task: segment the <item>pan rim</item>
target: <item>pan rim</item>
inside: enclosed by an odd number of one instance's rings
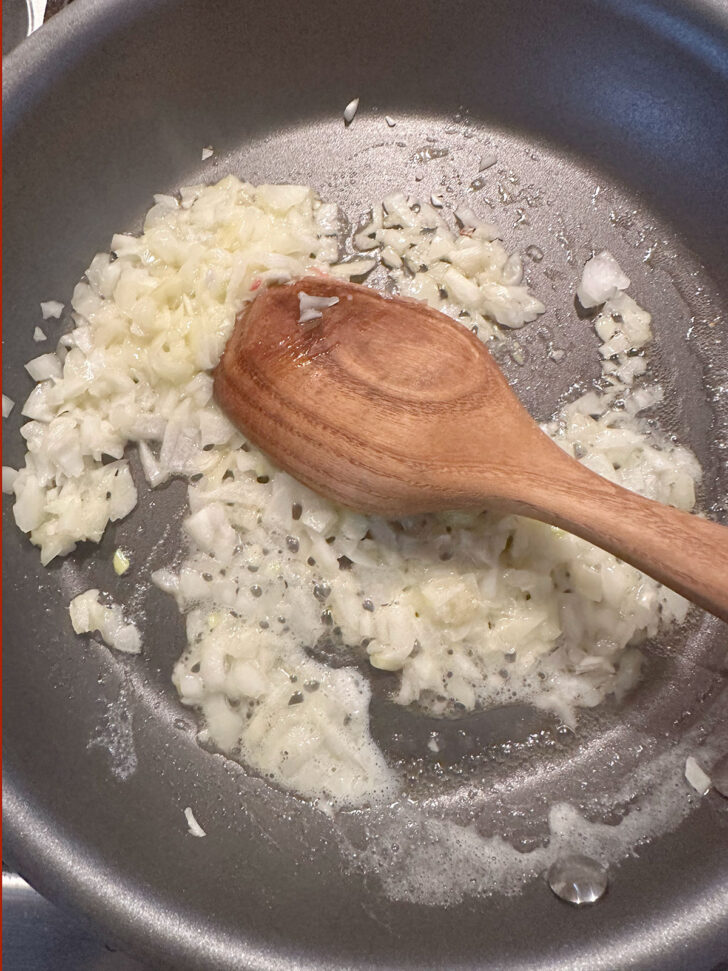
[[[190,916],[179,911],[163,913],[150,907],[149,902],[126,888],[112,895],[99,892],[97,873],[90,858],[82,868],[77,853],[59,836],[51,839],[31,801],[25,797],[11,765],[3,768],[4,836],[8,859],[39,890],[73,907],[81,899],[84,910],[116,937],[116,926],[131,926],[133,920],[142,931],[136,937],[150,945],[154,937],[160,950],[180,963],[191,956],[195,948],[180,944],[184,930],[193,946],[198,931],[184,925]],[[4,129],[7,138],[12,132],[17,114],[28,111],[27,85],[31,86],[31,101],[41,94],[53,72],[53,60],[60,55],[69,63],[76,44],[81,49],[113,33],[116,24],[134,19],[160,3],[152,0],[101,0],[78,0],[6,58],[3,83]],[[691,30],[675,41],[702,55],[701,63],[713,63],[714,69],[722,64],[728,77],[728,59],[717,60],[712,54],[715,24],[725,32],[723,51],[728,50],[728,4],[722,0],[696,0],[692,3],[651,0],[640,0],[627,15],[620,7],[619,16],[647,17],[655,10],[667,11],[669,27],[680,10],[687,15]],[[247,940],[241,954],[241,938],[236,938],[219,960],[229,959],[229,966],[240,966],[241,958],[257,969],[281,968],[281,957]],[[728,885],[723,896],[708,901],[696,898],[688,904],[704,921],[705,928],[717,927],[728,912]],[[674,922],[675,937],[672,945],[676,950],[688,946],[696,925]],[[321,962],[302,964],[300,955],[295,956],[296,967],[322,967]],[[618,9],[616,0],[608,0],[603,6]],[[22,92],[25,98],[22,106],[16,104]],[[678,910],[683,911],[687,905],[683,899]],[[544,964],[544,969],[558,965]]]

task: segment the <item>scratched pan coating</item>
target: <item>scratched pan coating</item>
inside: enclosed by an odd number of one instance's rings
[[[487,147],[499,157],[472,205],[494,208],[509,248],[540,247],[544,260],[527,262],[530,285],[550,308],[542,321],[521,331],[500,363],[529,410],[540,419],[597,375],[596,346],[573,306],[573,287],[592,248],[608,247],[630,271],[634,292],[656,319],[653,367],[669,393],[660,421],[695,450],[706,472],[701,506],[724,520],[727,344],[728,249],[728,11],[724,3],[471,0],[343,6],[330,0],[269,5],[223,0],[78,0],[8,58],[4,81],[4,391],[20,401],[31,387],[21,364],[35,353],[31,337],[41,299],[65,300],[95,252],[107,248],[112,232],[137,229],[154,193],[233,172],[250,181],[308,182],[355,217],[393,188],[462,199]],[[185,487],[175,482],[150,496],[102,542],[44,570],[4,506],[4,749],[6,858],[44,894],[98,923],[106,935],[158,967],[224,968],[713,968],[728,952],[726,805],[710,796],[681,825],[614,869],[610,894],[587,912],[568,910],[537,881],[518,896],[467,897],[449,907],[389,901],[376,874],[362,875],[343,858],[334,823],[194,743],[194,719],[177,701],[169,675],[185,641],[174,605],[143,580],[177,551]],[[563,740],[550,720],[522,709],[472,715],[444,726],[455,755],[439,776],[425,757],[431,721],[386,703],[387,678],[374,678],[373,732],[391,760],[399,760],[411,798],[455,805],[465,786],[486,809],[492,774],[530,765],[538,785],[513,796],[526,810],[534,800],[575,793],[586,776],[598,791],[636,770],[627,757],[636,727],[669,744],[686,731],[705,732],[726,743],[725,627],[697,612],[687,627],[651,645],[647,680],[624,703],[587,718],[575,739]],[[92,584],[129,598],[110,566],[118,542],[133,548],[139,573],[133,596],[147,646],[141,659],[122,659],[73,636],[66,617],[68,597]],[[558,773],[540,772],[545,752],[521,743],[536,736],[563,746]],[[5,424],[4,462],[16,465],[21,456],[18,408]],[[185,806],[193,806],[211,835],[194,841],[182,821]],[[362,105],[352,127],[343,129],[342,107],[358,95]],[[568,351],[561,365],[546,361],[549,340]],[[210,143],[217,157],[201,167],[199,150]]]

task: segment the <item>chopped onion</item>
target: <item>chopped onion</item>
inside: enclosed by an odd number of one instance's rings
[[[712,782],[709,776],[705,772],[694,757],[690,756],[686,759],[685,768],[685,778],[694,790],[701,795],[706,795],[712,787]]]
[[[47,339],[46,335],[40,327],[36,326],[33,333],[33,340],[36,342],[41,342]]]
[[[11,494],[14,490],[14,484],[18,475],[18,470],[12,467],[3,465],[2,468],[2,491],[6,494]]]
[[[337,236],[341,228],[342,220],[339,208],[335,203],[321,203],[315,210],[315,218],[318,228],[327,236]]]
[[[3,418],[7,418],[12,411],[15,403],[14,400],[7,396],[3,392],[2,397],[2,414]]]
[[[395,191],[371,211],[355,240],[356,249],[379,251],[383,256],[338,262],[342,222],[334,205],[322,203],[307,186],[252,186],[229,175],[216,185],[184,187],[179,198],[156,195],[140,237],[113,236],[111,255],[97,255],[73,296],[75,328],[62,343],[63,357],[36,387],[24,407],[25,466],[3,472],[15,495],[14,515],[48,563],[84,540],[99,542],[109,522],[130,512],[138,497],[123,450],[137,443],[143,472],[153,486],[176,474],[187,478],[186,557],[179,566],[154,572],[151,581],[174,597],[186,620],[188,648],[175,667],[174,681],[184,703],[199,708],[207,740],[289,789],[349,805],[396,794],[397,781],[368,731],[369,685],[359,671],[322,664],[307,648],[332,625],[347,645],[366,643],[371,666],[398,672],[396,702],[425,706],[434,713],[519,700],[552,709],[573,725],[576,707],[597,705],[610,691],[620,698],[639,678],[641,656],[636,645],[686,614],[688,603],[628,565],[561,530],[516,517],[457,512],[392,522],[344,511],[278,470],[223,417],[212,398],[212,374],[239,313],[262,283],[320,273],[350,279],[378,267],[392,290],[446,312],[485,341],[533,320],[545,308],[522,283],[520,259],[510,256],[493,227],[465,208],[454,217],[437,194],[425,202]],[[654,387],[629,388],[646,366],[639,350],[651,340],[650,315],[618,290],[595,320],[603,354],[601,388],[566,406],[545,430],[562,449],[621,486],[684,509],[692,508],[701,469],[691,452],[655,437],[637,416],[660,399]],[[126,651],[142,646],[138,630],[125,622],[119,607],[99,604],[98,591],[89,591],[71,606],[78,630],[101,630],[106,641]],[[517,361],[524,350],[510,336],[508,346]]]
[[[508,286],[514,286],[520,284],[523,278],[523,269],[521,261],[517,253],[513,253],[508,258],[502,269],[502,278],[504,283]]]
[[[376,260],[370,259],[361,259],[333,265],[329,269],[330,275],[340,277],[349,278],[365,275],[375,268],[377,264]]]
[[[64,304],[54,300],[50,301],[45,301],[40,303],[41,312],[44,320],[52,318],[59,319],[64,309]]]
[[[627,289],[630,285],[630,279],[623,273],[616,260],[608,251],[604,250],[586,262],[583,271],[581,281],[577,289],[577,296],[582,306],[587,309],[601,305],[611,298],[616,297],[619,292]]]
[[[206,146],[202,148],[201,156],[201,160],[204,161],[211,157],[214,153],[214,149],[210,146]]]
[[[206,833],[200,825],[195,817],[191,807],[184,808],[184,813],[188,826],[189,833],[194,836],[199,838],[204,837],[207,835]]]
[[[60,379],[62,375],[62,368],[60,360],[55,353],[48,353],[37,357],[26,363],[25,368],[34,381],[40,382],[50,378]]]
[[[488,241],[494,240],[500,238],[500,230],[496,225],[483,220],[476,216],[472,209],[468,207],[461,207],[455,211],[455,216],[462,226],[462,232],[477,236]]]
[[[492,152],[487,152],[480,158],[479,167],[479,171],[485,171],[497,163],[497,156]]]
[[[344,121],[347,126],[351,124],[357,112],[359,104],[359,98],[356,98],[349,102],[344,111]]]
[[[385,115],[385,119],[386,123],[389,127],[393,127],[396,125],[396,121],[390,116],[389,115]]]
[[[202,549],[223,563],[229,562],[238,543],[237,533],[229,524],[224,507],[221,503],[213,502],[198,511],[185,520],[185,529],[198,545]]]
[[[35,529],[43,522],[45,502],[45,492],[36,476],[28,472],[20,472],[14,481],[13,486],[16,496],[16,501],[13,508],[13,512],[16,523],[22,531],[29,532]]]
[[[380,257],[383,263],[390,268],[397,268],[402,267],[403,263],[402,259],[392,246],[386,246],[381,252]]]
[[[378,248],[380,244],[378,240],[370,236],[365,230],[355,235],[354,240],[354,244],[359,251],[366,251]]]
[[[37,384],[22,407],[21,414],[30,419],[47,423],[51,421],[53,417],[53,410],[49,403],[49,396],[51,388],[51,382],[43,382]]]
[[[159,589],[167,593],[176,594],[180,586],[178,574],[167,568],[163,568],[155,571],[151,575],[151,580]]]
[[[329,298],[311,295],[301,291],[299,293],[299,305],[300,311],[298,322],[301,324],[323,316],[322,311],[340,302],[338,297],[331,297]]]
[[[99,602],[100,590],[90,589],[76,597],[70,602],[69,609],[73,629],[78,634],[98,631],[104,641],[108,646],[125,653],[137,654],[141,652],[141,637],[135,625],[124,621],[121,607],[117,605],[105,606]]]

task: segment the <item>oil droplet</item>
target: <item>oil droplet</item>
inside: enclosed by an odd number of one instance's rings
[[[564,901],[578,906],[593,903],[601,899],[608,887],[608,872],[596,861],[589,857],[577,854],[571,854],[558,859],[550,868],[547,875],[547,881],[554,894]]]
[[[426,146],[413,153],[412,160],[416,162],[425,163],[438,158],[443,158],[449,155],[449,151],[448,147]]]
[[[544,255],[543,251],[539,247],[535,245],[530,245],[526,248],[525,253],[531,260],[535,262],[539,262],[543,259]]]

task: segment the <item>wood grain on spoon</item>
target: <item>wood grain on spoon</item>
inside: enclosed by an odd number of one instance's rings
[[[282,468],[321,494],[360,511],[391,516],[469,507],[487,507],[522,514],[563,528],[615,554],[715,614],[728,621],[728,528],[643,498],[596,475],[561,450],[526,413],[484,345],[465,328],[419,302],[385,297],[370,289],[324,277],[310,277],[292,285],[266,289],[241,313],[215,374],[215,397],[230,419]],[[299,292],[340,299],[319,319],[300,325]]]

